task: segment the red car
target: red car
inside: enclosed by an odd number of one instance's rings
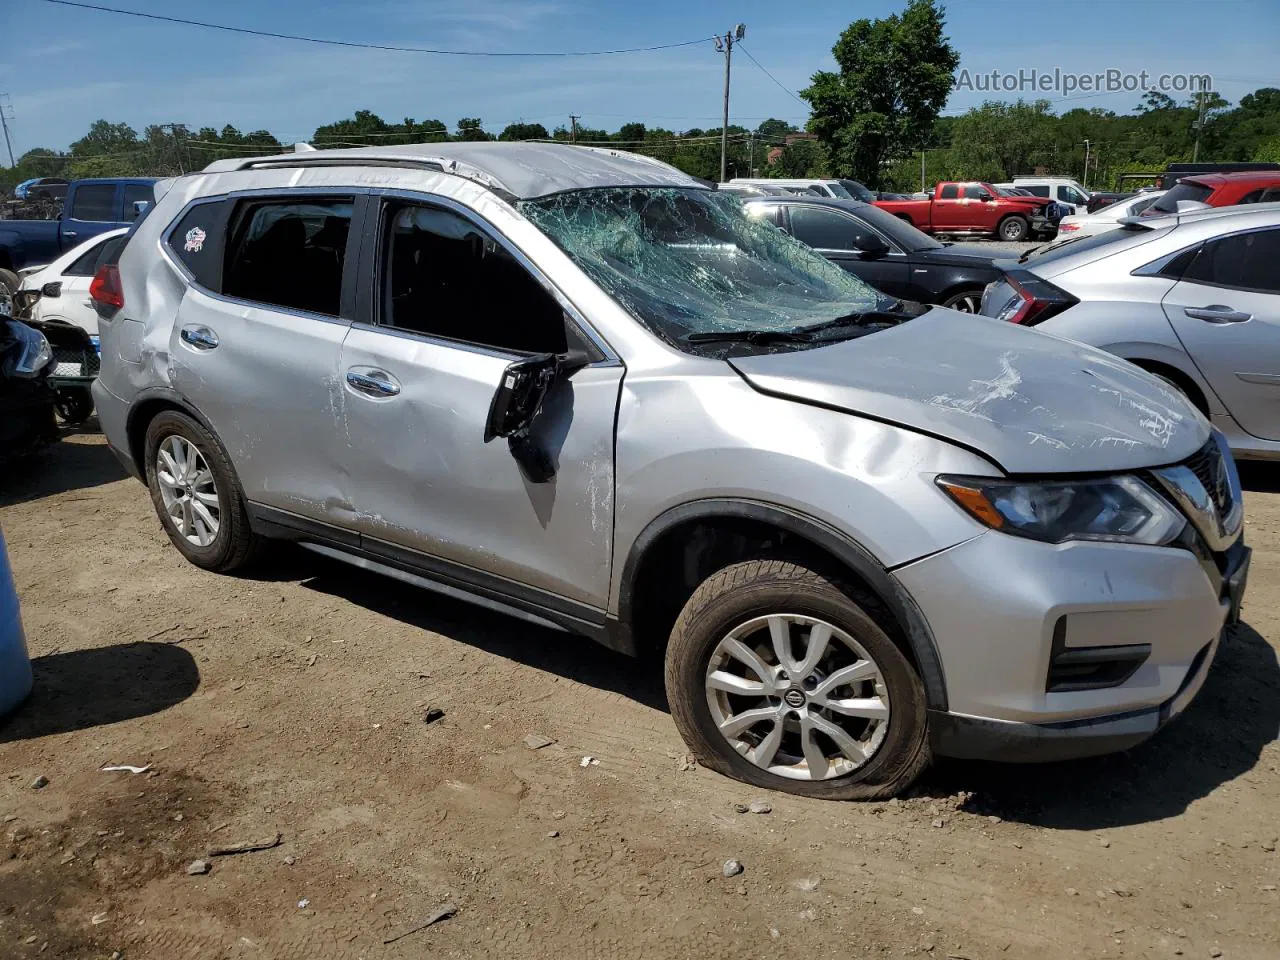
[[[1180,200],[1201,203],[1211,207],[1218,207],[1261,202],[1280,201],[1280,171],[1257,171],[1251,172],[1202,174],[1183,178],[1140,215],[1147,218],[1177,212]]]
[[[921,231],[932,234],[967,234],[992,235],[1005,241],[1022,241],[1037,235],[1048,236],[1055,234],[1062,213],[1052,200],[1031,196],[1005,196],[991,184],[980,182],[941,182],[936,185],[933,197],[921,200],[876,201],[875,205],[911,223]]]

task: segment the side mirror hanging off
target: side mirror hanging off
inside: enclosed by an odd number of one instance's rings
[[[488,443],[496,437],[506,437],[512,453],[533,482],[544,482],[554,476],[554,466],[546,452],[530,434],[530,429],[541,410],[544,400],[557,380],[588,364],[591,360],[584,351],[575,350],[560,354],[539,354],[508,364],[492,400],[485,427],[484,442]]]

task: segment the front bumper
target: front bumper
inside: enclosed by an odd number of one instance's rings
[[[1050,545],[992,532],[894,571],[921,608],[936,638],[947,689],[948,710],[931,715],[935,751],[941,755],[1018,760],[1044,760],[1109,752],[1141,742],[1184,709],[1197,692],[1213,660],[1224,624],[1237,612],[1250,552],[1241,544],[1231,550],[1233,567],[1213,577],[1193,551],[1176,548],[1081,542]],[[1065,654],[1140,650],[1136,668],[1098,683],[1055,682],[1055,668]]]

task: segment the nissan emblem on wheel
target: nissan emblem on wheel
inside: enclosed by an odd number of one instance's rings
[[[1028,328],[886,295],[709,184],[646,156],[554,143],[452,142],[237,157],[156,185],[156,201],[91,283],[103,358],[92,396],[109,446],[148,488],[160,523],[177,550],[196,566],[225,574],[251,566],[273,538],[422,587],[425,607],[438,591],[632,654],[660,654],[674,725],[702,765],[753,785],[821,799],[873,799],[901,794],[937,756],[1035,762],[1122,750],[1151,736],[1190,704],[1213,666],[1224,624],[1237,615],[1248,572],[1239,479],[1225,439],[1181,392],[1110,353]],[[1040,207],[1007,214],[994,193],[968,205],[1014,217],[1019,236],[1039,223]],[[973,311],[984,279],[974,278],[963,310]]]

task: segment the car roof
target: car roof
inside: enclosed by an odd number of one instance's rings
[[[564,144],[525,142],[451,142],[325,150],[310,150],[267,157],[238,158],[216,161],[205,168],[205,173],[320,166],[381,166],[422,167],[467,178],[515,199],[533,199],[568,191],[597,187],[656,186],[710,189],[710,185],[654,158],[617,150]]]
[[[1189,182],[1204,186],[1218,187],[1231,184],[1258,185],[1265,185],[1273,183],[1280,183],[1280,170],[1271,170],[1267,171],[1244,171],[1236,172],[1196,174],[1181,176],[1178,182],[1183,183]]]
[[[784,196],[778,195],[752,197],[745,201],[746,204],[769,203],[784,203],[790,205],[800,205],[830,207],[838,209],[864,209],[873,205],[854,199],[831,198],[812,195],[788,194]]]
[[[1215,220],[1249,218],[1280,225],[1280,200],[1262,203],[1240,204],[1167,214],[1163,217],[1140,218],[1139,222],[1152,223],[1169,218],[1176,218],[1179,224],[1192,224]]]

